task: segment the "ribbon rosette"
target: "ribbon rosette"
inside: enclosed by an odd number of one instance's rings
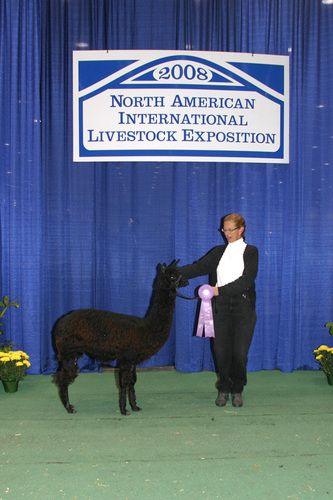
[[[210,285],[206,284],[200,287],[198,291],[199,296],[201,299],[201,304],[198,321],[196,336],[202,337],[205,331],[205,337],[215,337],[214,328],[212,308],[211,300],[214,295],[214,289]]]

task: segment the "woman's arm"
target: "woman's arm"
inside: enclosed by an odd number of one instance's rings
[[[199,276],[211,274],[211,273],[216,271],[217,266],[223,252],[223,246],[218,246],[220,247],[215,247],[211,250],[204,256],[191,264],[183,266],[178,268],[182,274],[185,279],[191,279]]]

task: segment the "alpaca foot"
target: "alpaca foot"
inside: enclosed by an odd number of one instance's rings
[[[131,405],[132,410],[135,411],[141,411],[141,407],[140,407],[136,405]]]
[[[67,404],[66,407],[67,412],[73,414],[77,412],[74,406],[70,404]]]

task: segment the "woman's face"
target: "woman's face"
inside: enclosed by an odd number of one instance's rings
[[[223,229],[222,230],[226,239],[229,243],[231,243],[238,240],[242,237],[244,231],[244,227],[237,227],[237,225],[232,221],[225,221],[223,225]]]

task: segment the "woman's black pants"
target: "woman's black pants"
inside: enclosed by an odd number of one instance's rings
[[[247,382],[247,369],[248,353],[253,335],[256,322],[256,312],[247,295],[246,294],[236,297],[216,297],[214,305],[214,324],[215,332],[214,347],[215,363],[218,376],[217,386],[219,391],[227,393],[242,393],[243,389]]]

